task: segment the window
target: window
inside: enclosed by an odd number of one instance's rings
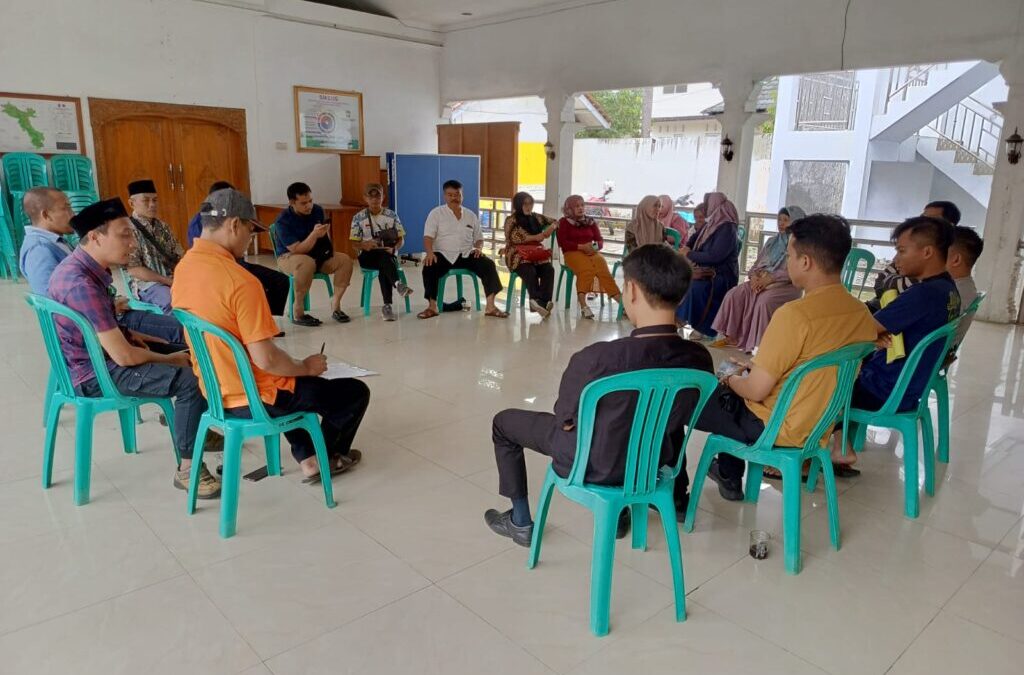
[[[799,79],[795,131],[839,131],[853,129],[857,96],[857,83],[853,71],[801,75]]]
[[[675,85],[669,85],[663,86],[663,94],[678,94],[687,93],[688,88],[688,84],[677,84]]]
[[[830,161],[788,160],[784,162],[786,180],[784,204],[800,206],[808,213],[841,213],[848,162]]]

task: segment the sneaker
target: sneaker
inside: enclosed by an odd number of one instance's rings
[[[332,312],[332,317],[336,322],[341,323],[347,323],[351,320],[349,316],[340,309]]]
[[[404,283],[400,281],[395,283],[395,288],[398,294],[402,297],[407,297],[413,293],[413,290]]]
[[[219,497],[221,493],[221,483],[208,470],[205,463],[201,467],[199,477],[199,483],[197,487],[197,499],[214,499]],[[190,470],[176,470],[173,483],[176,488],[187,491],[188,490],[191,477]]]
[[[484,515],[485,521],[489,528],[498,535],[510,538],[517,544],[524,547],[529,547],[532,541],[533,527],[533,522],[525,526],[518,526],[513,523],[511,519],[512,509],[504,512],[500,512],[494,509],[488,509]]]
[[[714,482],[718,484],[719,493],[725,499],[729,501],[742,501],[744,496],[741,479],[737,478],[727,478],[721,475],[718,460],[717,458],[712,461],[707,474]]]
[[[592,311],[589,306],[585,305],[581,307],[581,315],[583,319],[592,320],[594,319],[594,315]]]
[[[547,318],[549,316],[550,312],[534,300],[532,298],[529,303],[530,310],[536,313],[541,315],[543,318]]]
[[[382,317],[384,321],[395,321],[397,317],[396,316],[393,310],[392,305],[387,304],[382,307]]]
[[[322,325],[322,321],[315,317],[309,314],[304,314],[303,316],[293,319],[292,323],[299,326],[312,327],[317,327]]]

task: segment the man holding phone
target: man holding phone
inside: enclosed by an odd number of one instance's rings
[[[210,194],[200,208],[203,228],[200,236],[182,260],[172,288],[172,306],[189,312],[233,334],[247,351],[260,397],[270,415],[281,416],[297,412],[313,412],[321,417],[321,427],[328,452],[331,476],[346,471],[360,461],[361,453],[350,447],[369,403],[369,389],[362,381],[352,378],[326,380],[320,377],[327,369],[327,361],[322,352],[297,361],[273,343],[277,328],[261,285],[254,276],[235,263],[235,259],[243,254],[254,229],[264,229],[257,221],[254,206],[245,195],[233,189],[223,189]],[[246,396],[229,348],[220,342],[208,345],[227,413],[239,417],[251,417]],[[307,483],[319,482],[320,476],[312,440],[306,431],[296,430],[285,434]]]
[[[350,283],[353,270],[353,261],[348,255],[334,250],[330,237],[331,224],[325,216],[323,208],[314,203],[310,187],[300,181],[287,186],[287,194],[289,205],[277,218],[273,245],[278,256],[278,269],[294,278],[293,324],[315,328],[323,323],[315,317],[304,312],[304,301],[310,289],[315,273],[333,274],[334,293],[332,299],[332,318],[339,323],[347,323],[351,319],[341,309],[341,300]]]

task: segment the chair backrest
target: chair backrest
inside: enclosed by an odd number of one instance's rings
[[[85,207],[100,200],[95,192],[88,190],[64,190],[65,195],[67,196],[73,213],[77,214]]]
[[[945,356],[949,353],[960,320],[959,316],[928,334],[918,343],[907,357],[893,390],[883,406],[879,411],[880,414],[895,414],[898,410],[908,387],[917,369],[923,367],[928,369],[928,377],[925,381],[926,386],[921,395],[921,404],[927,405],[927,385],[933,381],[943,364]],[[931,364],[921,364],[925,352],[930,346],[939,342],[943,346],[939,352],[940,356]]]
[[[121,266],[119,269],[122,281],[125,288],[126,295],[130,298],[137,300],[139,299],[136,293],[135,293],[131,282],[132,280],[125,267]]]
[[[875,264],[875,256],[868,250],[857,248],[852,248],[844,263],[841,277],[842,283],[847,290],[859,297],[866,287],[869,275]],[[857,274],[862,274],[861,280],[856,293],[854,290]]]
[[[193,360],[198,364],[210,412],[215,418],[224,419],[224,411],[222,393],[210,352],[209,345],[216,340],[227,346],[234,358],[234,365],[248,400],[247,404],[254,421],[267,423],[271,420],[260,397],[248,353],[238,340],[227,331],[182,309],[173,309],[172,313],[185,328]]]
[[[91,323],[80,313],[52,299],[39,295],[28,293],[25,300],[35,312],[39,323],[52,372],[57,379],[57,391],[70,398],[77,396],[72,383],[72,374],[61,349],[61,341],[57,332],[56,317],[62,317],[73,324],[81,333],[103,398],[123,398],[114,385],[107,369],[104,353]]]
[[[665,228],[664,232],[666,237],[672,240],[672,245],[675,250],[680,249],[682,237],[681,233],[674,229],[670,228]]]
[[[584,388],[579,403],[577,452],[569,478],[570,484],[583,486],[589,458],[598,404],[601,398],[614,392],[636,392],[638,396],[628,443],[623,491],[628,496],[650,493],[654,490],[661,464],[660,457],[670,413],[678,393],[684,390],[696,390],[698,401],[686,426],[686,431],[674,472],[679,472],[690,434],[705,405],[717,386],[717,380],[712,373],[682,368],[668,368],[633,371],[605,377],[591,383]]]
[[[34,153],[13,152],[4,154],[0,162],[3,168],[5,186],[10,193],[27,191],[32,188],[48,185],[46,162],[42,156]]]
[[[271,248],[276,262],[278,258],[277,247],[277,239],[276,235],[277,227],[277,223],[275,222],[270,225],[268,230],[268,234],[270,241]]]
[[[975,298],[965,311],[961,314],[960,319],[961,321],[968,316],[976,313],[987,296],[986,292],[980,292]]]
[[[75,154],[59,154],[51,157],[49,163],[52,186],[64,191],[84,191],[92,193],[96,193],[96,185],[93,173],[92,161],[87,157]]]
[[[795,396],[804,379],[812,372],[828,368],[836,368],[836,386],[824,411],[802,447],[809,449],[819,447],[824,434],[831,431],[841,416],[845,420],[851,397],[853,387],[861,361],[876,348],[873,343],[864,342],[851,344],[808,360],[792,371],[782,388],[771,415],[762,434],[756,444],[763,449],[774,447],[779,432]]]

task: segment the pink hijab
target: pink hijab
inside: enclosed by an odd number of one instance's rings
[[[668,212],[663,216],[659,217],[659,220],[665,229],[672,229],[680,233],[683,242],[685,242],[688,235],[688,224],[674,209],[675,204],[671,197],[665,193],[659,196],[660,209]]]
[[[703,204],[706,216],[706,224],[701,230],[694,244],[693,249],[699,249],[702,244],[706,242],[717,229],[726,223],[738,224],[738,212],[730,200],[722,192],[710,192],[705,195]]]

